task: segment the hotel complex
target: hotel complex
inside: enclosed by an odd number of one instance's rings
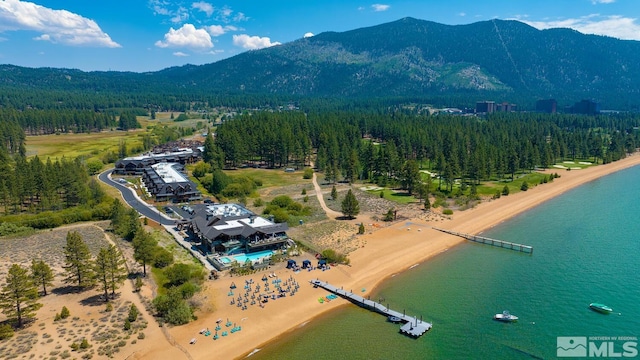
[[[261,258],[251,257],[251,254],[261,254],[263,258],[269,257],[273,250],[282,249],[294,243],[287,235],[288,225],[284,223],[277,223],[259,216],[237,204],[217,204],[213,205],[194,205],[195,215],[188,226],[190,231],[199,243],[200,250],[205,254],[213,265],[220,270],[228,269],[233,261],[240,259],[252,261],[252,266],[259,265]]]

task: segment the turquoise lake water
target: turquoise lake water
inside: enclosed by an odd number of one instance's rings
[[[398,333],[399,325],[390,323],[382,316],[350,304],[312,321],[293,333],[279,339],[252,355],[252,359],[557,359],[558,337],[584,337],[601,347],[600,337],[611,337],[613,353],[623,353],[623,343],[640,337],[640,189],[640,167],[634,167],[586,184],[482,234],[490,237],[534,246],[534,255],[529,255],[481,244],[465,243],[387,281],[371,295],[373,300],[383,296],[393,309],[424,317],[434,325],[433,329],[419,339],[412,339]],[[492,320],[493,314],[507,310],[521,318],[517,323],[500,323]],[[605,315],[589,310],[590,302],[601,302],[613,308],[613,314]],[[616,337],[628,337],[623,342]],[[326,293],[318,289],[320,296]]]

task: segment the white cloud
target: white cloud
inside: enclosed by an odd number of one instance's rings
[[[44,7],[31,2],[16,0],[0,0],[0,32],[7,31],[18,31],[23,30],[41,32],[40,36],[36,37],[37,40],[48,41],[75,46],[91,46],[117,48],[122,46],[113,41],[107,33],[103,32],[96,22],[66,10],[56,10]]]
[[[217,25],[213,25],[209,26],[205,27],[206,30],[210,35],[215,37],[220,36],[230,31],[237,31],[238,29],[237,27],[229,25],[225,26]]]
[[[610,4],[615,2],[617,0],[591,0],[591,1],[593,5],[600,4]]]
[[[305,38],[309,38],[314,36],[314,34],[310,32],[308,32],[304,34],[303,37]]]
[[[603,35],[626,40],[640,40],[640,25],[635,18],[619,16],[604,16],[597,14],[590,15],[578,18],[549,21],[532,21],[517,19],[538,29],[561,28],[570,28],[585,34]]]
[[[179,7],[178,9],[173,15],[170,21],[177,24],[185,21],[189,19],[189,14],[187,9],[183,7]]]
[[[212,48],[213,46],[209,33],[204,29],[196,29],[194,25],[190,24],[186,24],[177,30],[170,28],[169,32],[164,35],[164,41],[156,41],[155,46],[162,48],[174,47],[175,48],[190,48],[197,49]]]
[[[388,10],[390,7],[390,5],[382,4],[374,4],[370,6],[372,7],[372,9],[376,12],[382,12]]]
[[[244,13],[240,12],[239,12],[234,16],[233,20],[237,22],[246,21],[250,20],[249,19]]]
[[[271,39],[268,37],[250,36],[246,34],[242,34],[240,35],[233,35],[233,41],[234,45],[244,48],[244,49],[253,50],[265,48],[282,44],[278,42],[271,42]]]
[[[458,15],[458,16],[463,17],[467,16],[466,15],[466,13],[464,12],[460,12]]]
[[[173,55],[179,57],[185,57],[189,56],[188,54],[178,51],[176,52],[174,52]]]
[[[196,9],[202,12],[203,12],[209,17],[213,14],[214,10],[214,8],[211,4],[201,1],[200,2],[196,2],[192,4],[192,8]]]

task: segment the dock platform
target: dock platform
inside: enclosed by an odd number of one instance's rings
[[[404,323],[400,329],[400,333],[414,338],[418,338],[432,328],[432,324],[417,318],[390,309],[381,304],[337,287],[316,279],[309,281],[316,287],[321,287],[360,306],[386,316],[398,318],[400,322]]]
[[[443,229],[435,227],[432,227],[432,229],[442,232],[461,237],[474,242],[485,244],[526,253],[533,254],[533,248],[532,246],[515,243],[474,235],[457,232],[450,230]]]

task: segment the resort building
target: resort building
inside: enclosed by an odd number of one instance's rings
[[[200,249],[214,266],[220,270],[228,269],[234,261],[244,264],[248,260],[254,265],[271,256],[274,250],[283,249],[294,242],[285,234],[289,226],[285,223],[277,223],[259,216],[237,204],[215,204],[194,207],[195,213],[189,227],[199,245]]]
[[[190,148],[176,148],[171,151],[167,151],[159,153],[153,152],[148,153],[138,156],[121,159],[116,162],[114,173],[121,175],[141,175],[146,171],[144,170],[154,164],[163,163],[178,163],[183,165],[186,164],[196,162],[201,158],[202,149],[198,148],[194,149]]]
[[[202,199],[201,195],[196,186],[192,181],[188,179],[184,173],[184,165],[177,163],[168,163],[165,162],[152,165],[143,169],[142,176],[142,180],[148,193],[155,197],[155,201],[163,201],[184,202]]]

